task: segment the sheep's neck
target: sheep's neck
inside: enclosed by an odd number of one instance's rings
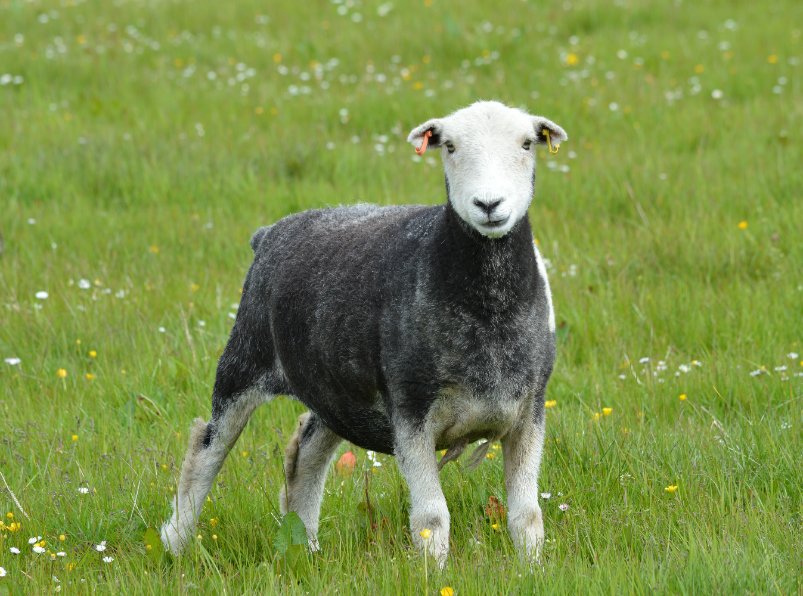
[[[447,202],[438,235],[433,266],[436,277],[445,289],[452,304],[456,303],[469,312],[496,320],[500,317],[515,315],[523,304],[528,304],[534,299],[537,274],[530,223],[525,215],[507,235],[494,239],[485,237],[464,222]]]

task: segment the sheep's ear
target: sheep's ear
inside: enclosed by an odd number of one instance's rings
[[[413,129],[408,136],[407,140],[416,148],[421,147],[424,140],[425,133],[431,130],[431,135],[428,140],[428,146],[436,148],[441,146],[441,135],[443,127],[441,119],[431,119]]]
[[[547,136],[546,131],[549,130],[549,138],[552,145],[557,146],[564,141],[568,140],[568,136],[563,128],[550,120],[540,116],[533,116],[533,124],[536,135],[536,143],[542,145],[547,145]]]

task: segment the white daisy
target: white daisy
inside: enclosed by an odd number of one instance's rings
[[[104,540],[99,544],[95,545],[95,550],[99,552],[102,552],[106,550],[106,541]]]

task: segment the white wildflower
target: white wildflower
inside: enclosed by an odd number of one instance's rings
[[[102,552],[106,550],[106,542],[105,540],[98,544],[94,546],[95,550],[99,552]]]
[[[110,562],[114,561],[114,558],[110,556],[106,556],[102,559],[104,563],[112,563]]]
[[[34,546],[32,550],[36,553],[38,554],[42,554],[46,552],[46,549],[43,547],[37,545],[35,546]]]
[[[9,549],[12,554],[20,554],[20,549],[16,547],[10,547],[10,549]]]
[[[48,298],[49,296],[48,292],[46,291],[40,291],[36,292],[35,297],[40,300],[44,300]]]
[[[569,509],[569,505],[567,503],[563,503],[559,505],[559,509],[564,512],[568,510]]]
[[[547,500],[551,498],[552,494],[549,492],[542,492],[540,495],[542,499],[543,499]]]
[[[20,364],[21,363],[21,359],[16,357],[8,357],[10,358],[5,358],[5,363],[6,363],[11,366],[16,366]]]
[[[88,487],[85,487],[83,486],[78,488],[78,492],[81,494],[88,494],[90,491]]]

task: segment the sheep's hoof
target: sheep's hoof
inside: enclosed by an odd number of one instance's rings
[[[169,521],[163,525],[160,531],[160,536],[162,543],[167,551],[176,556],[181,552],[186,544],[186,537],[183,537],[174,524],[170,521]]]

